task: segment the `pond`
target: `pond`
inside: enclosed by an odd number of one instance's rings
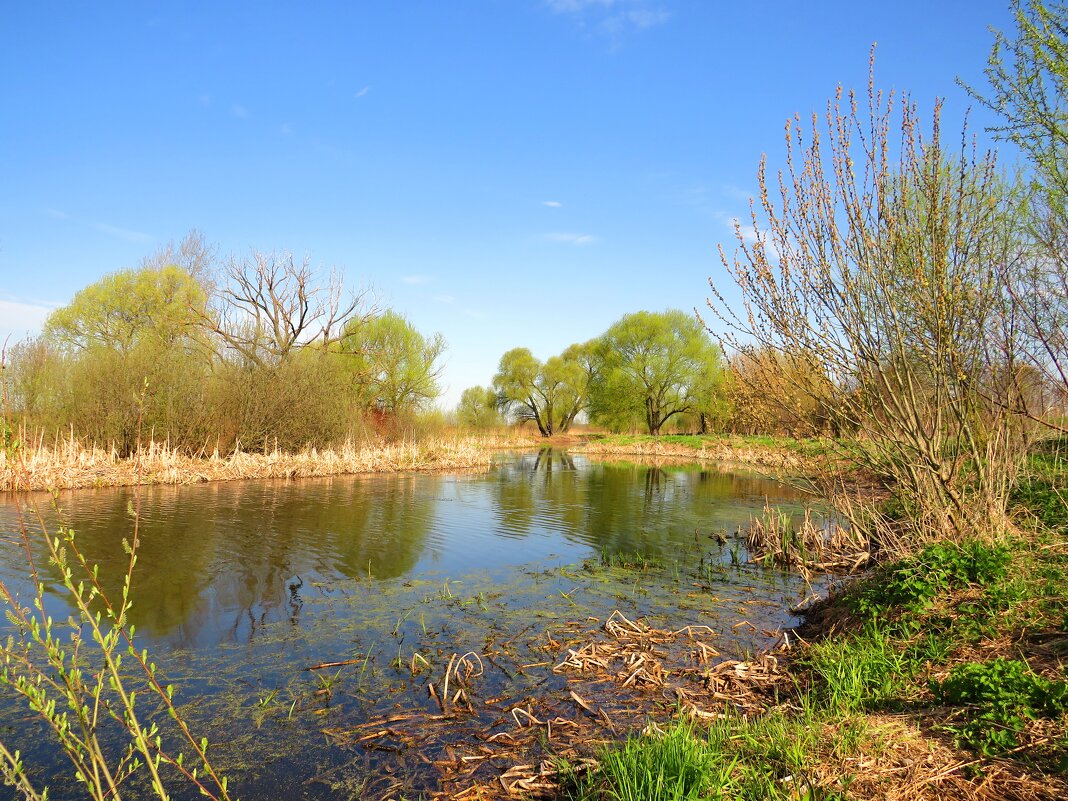
[[[231,790],[242,799],[416,796],[439,786],[435,764],[506,718],[509,710],[576,687],[552,668],[566,649],[567,633],[596,628],[614,613],[668,630],[699,624],[713,629],[718,656],[739,659],[767,647],[795,620],[787,610],[811,590],[799,577],[749,564],[743,540],[731,536],[768,502],[800,509],[803,497],[786,485],[746,471],[694,465],[669,466],[597,461],[563,451],[503,456],[488,473],[455,475],[402,474],[74,491],[51,498],[0,498],[0,577],[26,601],[30,591],[17,531],[31,500],[50,529],[68,523],[108,593],[119,598],[136,516],[140,545],[132,592],[137,644],[150,650],[194,729],[208,735],[216,763],[230,775]],[[43,729],[8,691],[0,695],[1,737],[10,748],[19,747],[35,779],[51,786],[50,798],[78,797],[64,777],[68,768],[45,742]],[[447,717],[438,692],[450,661],[469,652],[478,656],[478,674],[467,691],[482,701]],[[404,732],[383,740],[358,736],[381,720],[415,720],[420,715],[447,720],[448,730],[417,748]],[[47,610],[59,621],[71,612],[60,593],[49,592]],[[38,541],[38,562],[47,573],[47,561]],[[598,700],[612,714],[607,689]]]

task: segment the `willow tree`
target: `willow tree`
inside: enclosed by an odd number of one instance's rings
[[[391,414],[413,412],[428,406],[440,393],[440,378],[442,367],[439,360],[447,345],[441,334],[423,335],[405,316],[389,310],[368,321],[357,320],[351,321],[340,343],[342,352],[351,356],[349,367],[355,378],[357,389],[367,407]]]
[[[503,354],[493,381],[493,388],[497,395],[499,408],[517,422],[533,421],[543,436],[566,433],[586,406],[592,380],[597,373],[599,362],[598,345],[592,342],[572,345],[559,355],[551,357],[543,363],[526,348],[515,348]]]
[[[997,173],[994,155],[964,144],[955,150],[943,141],[938,103],[928,131],[922,134],[919,113],[909,98],[879,93],[869,81],[867,112],[861,113],[854,93],[837,92],[822,121],[815,113],[807,126],[798,116],[787,123],[785,165],[773,178],[763,157],[758,172],[760,194],[747,223],[758,233],[754,242],[737,227],[737,249],[732,257],[721,250],[722,262],[742,294],[741,310],[731,308],[713,282],[709,305],[724,325],[728,344],[741,355],[772,351],[799,373],[815,370],[830,380],[799,385],[795,391],[836,410],[846,426],[864,433],[864,448],[844,450],[893,490],[915,523],[912,536],[961,535],[987,529],[1002,516],[1016,451],[1010,416],[990,402],[992,365],[988,338],[1003,332],[997,268],[1017,255],[1010,198]],[[857,525],[881,525],[878,516],[865,516]]]
[[[677,310],[656,313],[644,311],[626,315],[610,327],[600,340],[605,362],[591,394],[591,418],[617,428],[627,421],[639,421],[651,435],[658,435],[665,424],[675,416],[708,413],[715,405],[709,396],[719,386],[718,377],[722,371],[720,351],[694,315]]]
[[[500,426],[503,422],[498,406],[496,394],[492,387],[475,386],[467,388],[463,391],[455,411],[457,421],[460,425],[470,429],[483,430]]]
[[[170,437],[175,444],[196,445],[195,419],[203,405],[203,379],[209,367],[210,354],[205,331],[200,324],[207,300],[205,290],[188,272],[174,265],[114,272],[76,293],[70,304],[54,311],[46,320],[42,339],[62,356],[64,387],[53,388],[53,396],[59,396],[52,423],[70,425],[80,434],[104,443],[112,442],[126,455],[133,449],[140,431],[160,437]]]

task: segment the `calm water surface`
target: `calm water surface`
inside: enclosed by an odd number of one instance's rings
[[[601,463],[556,452],[507,457],[486,475],[384,475],[68,492],[60,495],[58,511],[47,498],[34,498],[51,529],[63,522],[75,528],[82,551],[99,566],[103,585],[118,598],[136,509],[140,536],[132,615],[139,643],[153,652],[198,730],[207,732],[241,799],[347,797],[386,767],[388,757],[338,745],[322,732],[354,726],[392,710],[427,710],[426,676],[413,677],[405,666],[416,652],[439,664],[453,653],[482,652],[492,642],[567,621],[606,617],[615,609],[665,627],[702,623],[722,631],[725,657],[766,646],[772,632],[795,621],[783,609],[807,592],[795,577],[734,563],[746,559],[738,540],[720,546],[712,534],[737,530],[768,501],[800,507],[801,498],[788,487],[756,475],[710,468]],[[57,798],[78,797],[64,790],[63,769],[18,701],[0,694],[3,741],[19,746]],[[27,598],[25,559],[12,541],[21,514],[12,497],[0,498],[0,577]],[[486,691],[520,696],[534,685],[506,666],[485,676]],[[308,666],[346,659],[327,699]],[[411,790],[433,788],[433,779],[406,763],[387,767],[410,777]],[[52,592],[48,611],[59,620],[70,614],[64,599]],[[656,566],[639,571],[603,568],[606,563],[642,561]],[[551,675],[537,683],[548,690],[564,681]],[[757,625],[733,628],[742,619]]]

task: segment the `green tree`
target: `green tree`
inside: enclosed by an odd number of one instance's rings
[[[419,332],[406,317],[390,310],[368,321],[357,320],[350,324],[341,341],[341,351],[352,355],[352,369],[368,407],[393,414],[419,411],[440,395],[439,381],[442,367],[438,362],[446,347],[445,339],[438,332],[428,337]]]
[[[500,425],[503,421],[497,406],[497,396],[492,387],[473,386],[464,390],[462,394],[456,410],[456,419],[459,424],[468,428],[477,429],[483,429],[492,428]]]
[[[972,96],[1005,119],[1005,124],[992,128],[997,135],[1014,143],[1026,155],[1036,171],[1036,179],[1046,185],[1048,197],[1063,215],[1068,199],[1068,5],[1061,3],[1044,3],[1033,0],[1013,0],[1012,7],[1016,30],[1014,37],[995,31],[995,43],[985,71],[993,94],[987,95],[971,87],[964,86]]]
[[[694,316],[678,310],[656,313],[642,311],[625,316],[610,327],[601,340],[604,356],[604,366],[591,394],[591,418],[617,425],[624,420],[640,421],[650,434],[658,435],[666,422],[677,415],[696,414],[713,408],[707,397],[722,370],[720,351]]]
[[[167,265],[162,267],[126,270],[109,274],[99,281],[79,291],[68,305],[53,312],[46,320],[43,333],[47,339],[77,350],[86,350],[96,346],[102,346],[124,354],[131,351],[138,345],[152,340],[168,345],[175,344],[200,332],[199,321],[207,300],[204,290],[190,274],[177,266]]]
[[[61,411],[52,422],[72,426],[79,433],[99,441],[114,443],[124,455],[131,453],[140,430],[161,438],[170,437],[175,444],[202,444],[191,440],[189,420],[202,414],[204,377],[210,365],[207,334],[200,323],[207,301],[205,290],[187,271],[173,265],[115,272],[77,293],[70,304],[53,312],[45,323],[43,341],[63,353],[66,366],[64,385],[39,394],[56,398]]]
[[[533,420],[544,437],[566,432],[586,406],[590,386],[599,366],[599,351],[595,342],[571,345],[561,355],[552,357],[542,364],[527,348],[515,348],[502,355],[492,386],[497,394],[499,408],[517,421]]]

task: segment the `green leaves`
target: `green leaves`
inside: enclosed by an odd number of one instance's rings
[[[197,311],[204,309],[207,299],[204,290],[188,272],[176,266],[116,271],[77,293],[70,304],[53,312],[45,323],[45,334],[47,338],[78,349],[100,346],[126,353],[139,344],[150,340],[172,343],[189,334],[199,319]]]
[[[341,352],[352,356],[349,363],[352,374],[365,393],[365,402],[369,407],[393,413],[418,410],[434,400],[440,393],[439,379],[442,366],[436,363],[446,349],[445,339],[439,334],[424,336],[404,316],[389,310],[368,321],[355,320],[347,327],[340,343]]]
[[[501,358],[493,383],[499,407],[518,421],[533,420],[544,437],[566,432],[578,414],[585,408],[591,383],[600,366],[600,352],[597,342],[570,345],[561,355],[550,357],[544,364],[526,348],[515,348],[505,353]]]
[[[963,543],[939,542],[928,546],[915,556],[888,566],[861,587],[850,602],[854,611],[870,619],[884,616],[896,609],[912,610],[924,608],[938,593],[971,585],[986,585],[1004,576],[1012,555],[1005,544],[990,545],[974,539]]]
[[[997,755],[1018,746],[1018,735],[1024,728],[1025,722],[1041,716],[1056,717],[1068,710],[1068,682],[1050,681],[1032,673],[1024,662],[999,658],[986,663],[968,663],[954,667],[946,681],[931,681],[930,688],[937,700],[944,704],[965,707],[962,711],[963,722],[947,725],[946,729],[956,735],[959,742],[986,755]]]
[[[655,313],[644,311],[626,315],[610,327],[599,342],[605,363],[591,391],[591,417],[614,428],[624,428],[643,423],[650,434],[659,434],[663,424],[676,415],[706,412],[714,408],[722,370],[721,352],[694,316],[678,310]]]

